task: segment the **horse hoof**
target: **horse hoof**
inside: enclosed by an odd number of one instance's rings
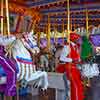
[[[25,79],[22,79],[21,82],[21,87],[26,88],[28,83],[27,82]]]
[[[40,89],[40,91],[41,95],[45,95],[43,96],[47,95],[47,90],[46,89],[44,90],[45,89]]]

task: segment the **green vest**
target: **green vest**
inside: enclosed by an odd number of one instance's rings
[[[93,55],[93,51],[92,44],[91,44],[86,36],[84,36],[83,39],[81,49],[81,59],[84,60]]]

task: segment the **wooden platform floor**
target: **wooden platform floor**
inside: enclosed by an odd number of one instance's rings
[[[29,94],[25,96],[21,96],[20,95],[19,100],[55,100],[55,89],[48,89],[46,93],[44,93],[44,94],[40,92],[39,95],[35,96],[33,96],[30,94]],[[91,91],[87,91],[86,94],[86,96],[84,100],[90,100],[91,95],[90,97],[89,95],[89,92]],[[0,100],[17,100],[15,96],[13,99],[10,99],[8,96],[6,99],[2,99],[0,95]]]
[[[55,100],[55,90],[53,89],[48,89],[46,93],[44,93],[40,92],[39,95],[35,96],[33,96],[30,94],[29,94],[25,96],[19,96],[19,100]],[[7,97],[5,100],[11,100],[10,98],[11,97]],[[4,98],[3,99],[0,95],[0,100],[4,100]],[[12,97],[14,98],[12,100],[18,100],[15,98],[17,97]]]

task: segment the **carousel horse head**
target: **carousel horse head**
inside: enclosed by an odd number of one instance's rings
[[[28,33],[28,32],[24,33],[23,32],[23,37],[25,44],[28,44],[27,45],[29,50],[31,50],[33,54],[38,53],[40,52],[40,48],[39,50],[37,43],[37,39],[35,35],[33,35],[33,32]],[[25,45],[25,46],[26,46],[26,45]]]

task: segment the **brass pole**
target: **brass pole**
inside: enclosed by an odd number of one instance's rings
[[[71,43],[70,38],[70,4],[69,0],[67,0],[67,38],[69,45],[70,48],[70,41]],[[69,63],[68,68],[69,66],[69,72],[70,70],[69,76],[72,77],[71,70],[71,65]],[[71,85],[70,87],[70,92],[71,90]],[[71,99],[71,94],[69,98]],[[69,56],[70,56],[70,55],[69,54]],[[70,80],[70,82],[71,82],[71,81]],[[67,98],[66,97],[66,99],[67,99]]]
[[[33,21],[32,29],[30,30],[35,30],[36,22],[36,20]]]
[[[37,33],[38,37],[38,46],[40,47],[41,35],[40,28]]]
[[[70,43],[70,5],[69,0],[67,0],[67,35],[68,43]]]
[[[54,39],[56,45],[57,43],[57,19],[55,19],[54,31]]]
[[[50,48],[50,26],[51,28],[50,21],[50,15],[48,15],[48,25],[47,29],[48,27],[47,31],[48,29],[47,36],[48,43],[47,46],[49,50]]]
[[[9,15],[9,9],[8,4],[8,0],[5,0],[6,7],[6,11],[7,23],[7,35],[10,35],[10,28]]]
[[[1,33],[3,36],[3,0],[1,0]]]
[[[63,38],[62,36],[63,40],[63,45],[64,43],[64,35],[65,37],[64,28],[64,19],[63,21],[62,26],[62,30]]]
[[[89,37],[88,26],[88,9],[86,7],[86,31],[87,35],[86,33],[87,37]]]

